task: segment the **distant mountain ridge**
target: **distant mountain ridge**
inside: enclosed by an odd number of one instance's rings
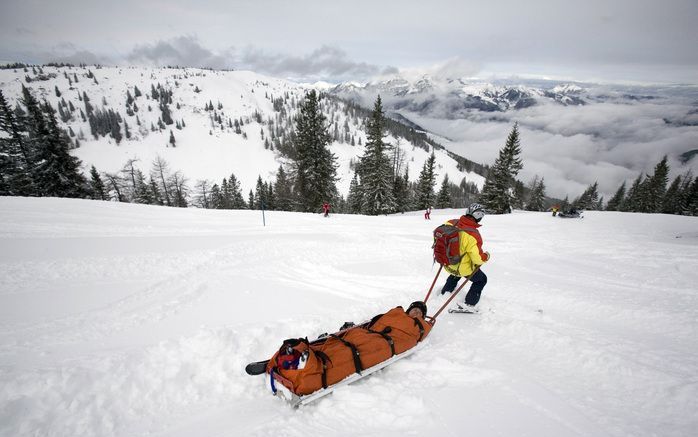
[[[342,83],[327,91],[332,94],[362,102],[368,96],[379,95],[396,109],[405,109],[413,112],[424,113],[437,101],[448,100],[453,111],[464,110],[476,110],[488,112],[504,111],[529,107],[545,100],[565,105],[586,105],[590,97],[584,96],[584,89],[574,84],[556,85],[548,89],[537,88],[521,85],[496,85],[491,83],[471,81],[463,79],[434,79],[426,75],[414,81],[398,78],[361,85],[354,82]]]
[[[189,68],[163,68],[76,66],[18,66],[0,69],[0,88],[13,108],[19,100],[22,86],[26,86],[36,98],[49,104],[59,113],[59,123],[76,147],[71,152],[83,161],[85,173],[93,164],[101,171],[115,173],[130,159],[146,173],[157,156],[164,158],[173,170],[180,170],[192,182],[203,179],[215,182],[234,173],[241,183],[244,192],[254,188],[257,179],[272,180],[280,166],[289,164],[292,153],[290,146],[294,133],[294,118],[309,86],[245,71],[223,71]],[[482,187],[484,167],[446,150],[422,132],[420,127],[396,115],[387,126],[386,141],[401,149],[401,167],[409,169],[410,179],[416,180],[423,164],[433,150],[436,154],[439,177],[437,183],[446,175],[456,184],[464,180]],[[354,171],[354,165],[363,153],[366,136],[364,120],[373,102],[363,107],[329,94],[321,103],[333,141],[329,147],[338,159],[338,190],[346,196]]]
[[[354,82],[340,83],[327,91],[332,94],[363,103],[380,94],[390,109],[408,111],[424,115],[428,114],[444,118],[459,118],[469,111],[500,112],[523,109],[537,105],[550,103],[565,106],[577,106],[606,101],[638,101],[655,99],[659,96],[636,91],[631,88],[621,92],[601,92],[595,84],[541,80],[516,82],[499,80],[491,82],[461,78],[438,78],[424,75],[412,80],[398,77],[361,84]]]

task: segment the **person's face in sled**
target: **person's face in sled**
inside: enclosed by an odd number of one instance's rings
[[[427,308],[424,302],[419,301],[415,301],[410,305],[406,311],[407,315],[414,318],[417,317],[423,318],[426,316]]]
[[[424,316],[421,309],[417,307],[414,307],[408,311],[408,315],[411,317],[419,317],[423,318]]]

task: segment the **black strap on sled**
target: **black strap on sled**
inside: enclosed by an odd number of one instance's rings
[[[417,325],[419,329],[420,333],[420,335],[418,341],[419,343],[422,340],[424,332],[424,327],[422,323],[416,318],[413,318],[415,325]]]
[[[395,351],[394,342],[392,338],[387,334],[391,332],[392,328],[388,326],[389,327],[385,327],[382,331],[375,331],[371,329],[366,329],[370,333],[377,334],[384,338],[389,345],[391,350],[391,356],[395,356]]]
[[[360,355],[358,350],[355,345],[334,334],[330,334],[330,337],[334,338],[340,341],[351,350],[356,371],[359,375],[363,369],[360,359]]]
[[[322,384],[323,388],[327,388],[327,362],[331,361],[327,355],[323,352],[318,350],[313,350],[314,353],[319,357],[322,362],[322,377],[321,375]]]

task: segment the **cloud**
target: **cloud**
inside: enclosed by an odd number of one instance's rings
[[[32,36],[36,35],[36,32],[32,30],[25,27],[16,27],[14,32],[18,35],[23,36]]]
[[[624,180],[629,184],[641,173],[652,174],[655,166],[664,155],[668,155],[672,178],[692,167],[694,174],[698,172],[698,159],[682,165],[677,159],[680,154],[695,148],[698,143],[698,129],[694,126],[669,125],[665,120],[684,119],[693,106],[689,103],[658,99],[657,101],[629,103],[611,102],[594,103],[583,106],[562,106],[554,103],[542,104],[526,109],[496,114],[494,119],[491,113],[474,112],[464,119],[439,119],[428,117],[407,116],[412,120],[432,131],[451,138],[452,142],[442,141],[453,151],[476,161],[491,164],[502,147],[514,122],[519,122],[524,167],[518,178],[526,183],[536,175],[545,177],[548,194],[562,198],[568,195],[572,200],[590,184],[598,180],[600,193],[608,200]]]
[[[115,61],[111,58],[93,53],[87,50],[77,50],[67,54],[52,54],[48,53],[43,56],[48,62],[52,62],[76,64],[111,64]]]
[[[248,69],[273,75],[307,79],[307,78],[322,79],[330,78],[334,80],[363,80],[381,74],[391,74],[396,72],[397,68],[389,66],[380,66],[363,62],[357,62],[350,59],[345,51],[336,47],[325,45],[308,54],[300,56],[283,55],[269,53],[253,47],[248,47],[240,56],[241,65]]]
[[[231,47],[217,52],[203,46],[195,36],[182,36],[167,40],[161,40],[151,44],[137,45],[126,57],[129,63],[156,66],[165,66],[172,65],[198,67],[243,69],[276,76],[289,77],[301,80],[309,80],[330,79],[334,81],[350,79],[358,80],[382,74],[391,74],[397,72],[397,68],[389,66],[382,66],[351,60],[345,51],[337,47],[324,45],[305,55],[292,55],[269,52],[251,45],[241,49]]]
[[[182,36],[167,40],[161,40],[155,43],[138,45],[125,57],[132,64],[156,66],[172,66],[201,67],[221,69],[234,67],[233,54],[228,50],[216,53],[202,46],[195,36]]]
[[[400,69],[398,73],[402,77],[409,80],[415,80],[425,75],[439,79],[452,79],[475,76],[482,69],[482,65],[478,62],[467,60],[461,57],[454,57],[426,67],[406,68]]]
[[[50,62],[60,62],[119,65],[125,62],[132,65],[155,66],[173,66],[245,70],[276,76],[285,77],[301,81],[326,80],[334,82],[346,80],[367,80],[375,76],[399,73],[395,66],[373,64],[352,60],[344,49],[326,44],[303,55],[292,55],[267,51],[255,46],[247,46],[240,49],[233,47],[216,50],[206,47],[195,35],[183,35],[174,38],[158,40],[154,42],[136,45],[125,56],[113,55],[105,55],[93,52],[70,42],[63,42],[53,45],[50,50],[40,51],[25,49],[23,53],[12,52],[8,57],[41,63]]]

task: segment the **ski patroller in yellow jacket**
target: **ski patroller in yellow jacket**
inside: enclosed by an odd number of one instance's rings
[[[482,239],[478,230],[480,226],[473,218],[464,215],[457,219],[447,221],[446,224],[455,226],[464,230],[460,234],[460,254],[463,256],[460,263],[445,266],[445,270],[453,275],[460,276],[470,276],[474,271],[475,267],[483,264],[489,260],[489,254],[482,250]]]

